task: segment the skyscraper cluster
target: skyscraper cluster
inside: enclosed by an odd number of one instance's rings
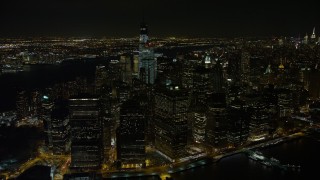
[[[319,88],[313,83],[312,74],[319,73],[317,60],[303,57],[303,49],[316,48],[316,37],[314,29],[311,37],[300,41],[296,45],[296,40],[282,40],[280,44],[272,40],[266,40],[266,45],[259,40],[230,42],[219,42],[208,45],[203,41],[196,45],[192,43],[184,46],[188,41],[184,39],[180,44],[174,40],[169,43],[168,48],[161,45],[157,46],[149,39],[148,26],[144,21],[140,27],[140,35],[134,50],[122,51],[111,55],[95,67],[93,80],[78,78],[74,81],[57,84],[44,93],[32,92],[32,98],[28,99],[25,91],[19,91],[17,98],[17,119],[22,121],[32,114],[37,114],[43,125],[46,136],[45,141],[49,151],[56,155],[71,155],[70,172],[88,172],[126,169],[139,169],[156,165],[159,156],[170,163],[175,163],[202,153],[208,156],[212,156],[242,147],[277,136],[289,134],[295,132],[297,128],[309,123],[309,119],[300,122],[303,113],[310,113],[312,118],[319,119],[316,100],[319,96]],[[90,173],[83,176],[96,176]]]

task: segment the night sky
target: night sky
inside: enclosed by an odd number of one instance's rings
[[[149,24],[151,36],[163,37],[167,36],[188,37],[227,37],[250,36],[277,36],[281,35],[290,36],[304,36],[306,32],[311,33],[314,26],[317,28],[317,32],[320,32],[320,7],[316,5],[317,0],[305,0],[297,2],[284,1],[280,0],[258,1],[239,0],[235,1],[223,0],[113,0],[1,0],[0,5],[0,37],[48,36],[71,36],[110,37],[132,37],[138,35],[139,31],[139,26],[143,14],[145,14],[145,21]]]

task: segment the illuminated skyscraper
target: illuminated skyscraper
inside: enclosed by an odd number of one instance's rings
[[[140,31],[139,50],[139,71],[138,75],[141,80],[147,84],[154,84],[155,80],[157,76],[157,63],[156,59],[154,55],[154,51],[152,47],[148,41],[149,40],[148,33],[148,29],[147,24],[143,22],[140,27]]]
[[[292,91],[288,89],[279,89],[278,92],[278,99],[279,115],[280,119],[282,117],[290,117],[293,112],[293,104]]]
[[[192,133],[193,141],[197,143],[204,142],[205,140],[206,129],[207,119],[207,108],[204,104],[200,103],[198,104],[197,104],[193,113],[191,113],[195,116],[193,116],[194,120],[192,124]]]
[[[144,166],[145,162],[145,118],[143,114],[143,111],[140,106],[139,103],[133,100],[128,100],[122,104],[120,111],[120,124],[117,130],[117,158],[120,162],[122,168],[136,168]]]
[[[97,169],[100,167],[102,159],[102,125],[100,117],[99,106],[99,99],[92,97],[89,95],[82,95],[77,97],[71,98],[69,101],[70,118],[71,132],[71,163],[70,167],[74,169],[84,169],[82,170],[91,169]]]
[[[185,156],[185,148],[187,144],[188,126],[188,109],[190,104],[189,99],[188,92],[180,87],[171,85],[166,87],[157,87],[155,98],[155,145],[158,150],[172,160],[178,158]]]
[[[211,62],[211,58],[209,54],[207,54],[204,61],[204,64],[206,68],[211,68],[211,64],[212,66]]]
[[[140,37],[139,39],[140,45],[145,44],[147,43],[149,39],[148,34],[148,28],[147,24],[143,21],[140,25]]]
[[[114,129],[115,124],[112,118],[111,107],[112,109],[112,88],[109,86],[102,86],[101,91],[100,98],[99,96],[100,102],[100,106],[99,106],[101,114],[102,123],[103,127],[103,142],[104,154],[104,158],[105,162],[109,160],[109,154],[111,146],[111,136]]]
[[[317,43],[316,35],[315,28],[314,26],[312,33],[310,37],[310,44],[312,45],[316,45]]]
[[[185,61],[187,60],[181,62],[183,62],[182,68],[183,66],[182,73],[181,82],[183,87],[185,88],[192,89],[193,87],[193,68],[190,61]]]
[[[137,78],[139,73],[139,53],[135,52],[135,54],[133,56],[133,69],[132,74],[133,78]]]
[[[243,51],[241,57],[241,80],[243,83],[247,83],[249,82],[250,68],[250,53],[246,51]]]
[[[132,67],[133,63],[131,61],[131,56],[127,55],[123,55],[121,56],[120,57],[120,63],[119,61],[120,65],[122,78],[122,81],[127,83],[130,84],[132,83],[132,74],[133,70]]]
[[[253,102],[253,103],[250,104],[249,110],[250,116],[249,135],[249,140],[253,141],[257,141],[265,139],[267,137],[269,128],[269,118],[268,109],[266,105],[266,103],[264,103],[262,99],[258,98],[255,98]]]

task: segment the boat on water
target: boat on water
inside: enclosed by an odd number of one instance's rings
[[[294,165],[288,164],[286,165],[288,168],[295,169],[300,169],[302,167],[299,165]]]
[[[259,151],[249,151],[248,153],[248,157],[251,159],[258,161],[264,161],[265,159],[265,158],[261,152]]]
[[[272,157],[271,156],[270,161],[276,163],[280,163],[280,161],[279,160]]]
[[[264,161],[260,162],[264,165],[268,166],[269,167],[273,166],[272,165],[270,162],[266,161]]]
[[[262,152],[261,152],[257,150],[253,152],[257,153],[256,154],[263,156]]]

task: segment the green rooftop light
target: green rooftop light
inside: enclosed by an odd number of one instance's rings
[[[49,99],[49,97],[45,95],[44,94],[43,99],[47,99],[45,100]]]

